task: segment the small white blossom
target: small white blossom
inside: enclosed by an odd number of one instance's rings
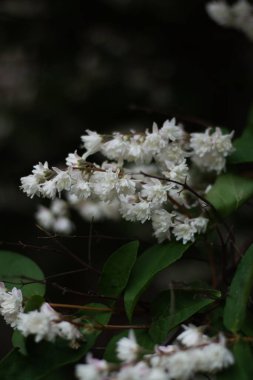
[[[194,363],[191,359],[191,357],[188,352],[184,351],[179,351],[177,352],[176,352],[172,355],[163,358],[163,362],[162,367],[166,368],[168,370],[169,376],[171,379],[178,380],[187,380],[191,377],[194,372]]]
[[[145,163],[149,163],[152,159],[152,155],[145,148],[143,144],[144,142],[144,137],[140,136],[141,135],[137,135],[132,137],[128,143],[127,152],[125,155],[126,160],[129,162]]]
[[[190,219],[190,223],[193,228],[195,228],[198,234],[207,232],[206,231],[207,226],[208,222],[208,219],[203,217],[196,217],[198,218],[194,218]]]
[[[91,364],[80,364],[75,367],[75,372],[77,379],[82,380],[102,380],[102,376],[97,368]]]
[[[118,199],[114,198],[114,199],[109,202],[111,203],[107,203],[102,201],[97,201],[87,200],[79,202],[76,203],[75,206],[77,210],[83,219],[89,222],[93,220],[94,221],[100,221],[106,219],[114,220],[118,220],[120,216],[119,211],[119,203]]]
[[[185,219],[183,222],[177,221],[179,222],[175,222],[172,231],[177,241],[180,240],[182,240],[183,244],[185,244],[190,241],[194,241],[194,237],[197,232],[197,230],[189,221],[189,219]]]
[[[177,181],[181,183],[184,183],[189,175],[189,169],[185,159],[179,164],[175,165],[170,162],[166,161],[165,163],[167,168],[169,171],[170,172],[163,172],[164,176],[172,180]]]
[[[49,209],[41,205],[40,204],[36,213],[35,212],[35,217],[38,224],[42,227],[49,230],[54,227],[55,218],[52,211]]]
[[[72,167],[77,168],[79,167],[79,163],[83,161],[83,160],[77,153],[77,151],[73,152],[75,153],[69,153],[66,159],[66,164],[68,167]]]
[[[104,201],[111,200],[115,195],[116,189],[116,185],[118,181],[118,174],[113,172],[110,170],[104,172],[97,171],[91,176],[90,181],[90,186],[92,189],[94,193],[100,200]]]
[[[21,333],[24,337],[26,337],[30,335],[34,335],[35,337],[35,342],[39,342],[42,340],[47,338],[50,334],[51,326],[51,322],[49,318],[43,313],[39,311],[35,310],[28,313],[20,313],[18,317],[17,326],[17,328]]]
[[[68,171],[63,171],[55,167],[53,167],[54,171],[58,174],[54,178],[56,188],[59,193],[65,190],[69,191],[71,188],[71,186],[72,182],[71,177]]]
[[[208,342],[210,342],[208,337],[207,336],[203,334],[203,330],[201,327],[197,327],[191,324],[189,326],[183,325],[184,330],[177,338],[178,341],[182,344],[187,347],[192,347],[198,345],[204,344]]]
[[[111,160],[122,161],[125,159],[125,156],[128,149],[128,144],[129,144],[126,139],[121,133],[115,132],[112,139],[107,142],[103,143],[102,148],[101,146],[101,151],[104,156]]]
[[[115,186],[118,195],[122,194],[125,195],[131,195],[135,194],[136,189],[136,185],[135,181],[130,178],[131,177],[126,175],[120,178],[119,178]]]
[[[150,371],[145,362],[140,362],[135,365],[132,366],[130,365],[122,367],[117,376],[117,380],[142,380],[146,379],[149,372]]]
[[[232,24],[232,17],[229,6],[226,2],[222,1],[212,1],[206,4],[206,10],[209,16],[218,24],[225,27],[233,25]]]
[[[56,233],[65,234],[69,234],[73,231],[74,227],[74,225],[69,218],[63,216],[58,218],[57,218],[54,223],[53,228]]]
[[[143,144],[143,149],[148,151],[150,153],[148,154],[155,155],[159,153],[159,152],[167,146],[167,142],[159,132],[158,127],[156,123],[153,123],[152,132],[153,133],[146,132],[146,136],[145,140]]]
[[[173,225],[173,218],[174,214],[172,214],[163,209],[158,209],[160,210],[154,210],[152,214],[152,224],[154,232],[154,234],[160,244],[161,243],[166,239],[170,240],[170,230]]]
[[[45,197],[50,199],[54,199],[56,197],[57,189],[55,180],[53,177],[53,179],[46,181],[41,187],[41,194]]]
[[[62,216],[66,215],[68,208],[67,202],[61,199],[57,198],[51,202],[51,204],[50,208],[54,216]]]
[[[39,196],[41,190],[40,183],[37,178],[33,175],[29,175],[25,177],[22,177],[21,180],[21,184],[20,189],[27,194],[28,197],[32,198],[36,195]]]
[[[89,198],[91,195],[91,188],[89,183],[84,176],[81,171],[76,171],[74,176],[72,176],[72,184],[70,193],[76,195],[79,200],[80,198],[80,200]]]
[[[39,164],[33,166],[32,174],[36,176],[34,177],[44,179],[47,175],[51,173],[51,170],[49,169],[48,162],[45,162],[43,165],[40,161]]]
[[[167,194],[168,190],[172,187],[168,183],[167,185],[163,185],[160,180],[154,178],[150,178],[148,182],[142,186],[141,195],[141,197],[145,198],[149,201],[156,203],[162,204],[167,201]]]
[[[14,287],[11,291],[4,293],[1,294],[2,301],[0,305],[0,313],[4,318],[7,324],[9,324],[13,327],[15,327],[17,323],[17,319],[20,312],[22,312],[23,308],[22,306],[23,298],[21,290]]]
[[[202,352],[202,360],[199,360],[198,365],[198,370],[201,372],[209,372],[214,373],[221,370],[221,369],[226,368],[234,364],[234,358],[231,352],[226,348],[225,344],[225,340],[223,337],[220,342],[216,343],[212,343],[207,345],[203,347]]]
[[[167,120],[164,122],[162,127],[159,132],[163,139],[174,141],[182,139],[184,135],[184,131],[181,125],[176,125],[176,120],[174,117],[171,121]]]
[[[151,202],[143,201],[144,200],[136,201],[132,201],[132,198],[127,196],[128,197],[121,196],[120,199],[120,208],[119,210],[123,218],[128,221],[132,221],[133,222],[138,221],[142,223],[147,222],[145,221],[150,220],[152,208],[151,207]]]
[[[62,321],[58,323],[55,323],[55,329],[57,332],[57,336],[58,336],[69,341],[74,341],[80,339],[81,339],[82,335],[78,329],[72,324],[70,322],[64,321]]]
[[[137,342],[133,331],[131,330],[130,330],[128,338],[126,337],[120,339],[117,343],[116,349],[117,357],[122,361],[126,363],[128,363],[132,362],[136,360],[140,352],[140,348]]]
[[[106,375],[108,371],[108,365],[106,361],[104,360],[93,359],[91,355],[88,355],[86,360],[87,364],[81,364],[77,365],[75,369],[76,375],[79,380],[101,380],[106,378],[107,376]]]
[[[103,140],[101,136],[95,132],[88,130],[86,130],[87,135],[80,136],[83,143],[83,147],[88,151],[84,154],[83,153],[82,159],[86,159],[88,156],[93,154],[99,151],[101,147],[101,144]]]

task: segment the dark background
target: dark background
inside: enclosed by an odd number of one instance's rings
[[[253,77],[253,44],[242,33],[229,29],[223,29],[210,20],[205,12],[205,0],[105,0],[95,1],[73,0],[1,0],[0,5],[0,160],[1,164],[0,189],[0,239],[3,247],[28,254],[40,263],[47,276],[60,270],[75,269],[77,264],[53,253],[54,242],[46,242],[49,251],[20,245],[19,241],[35,246],[43,244],[37,236],[41,234],[35,226],[33,215],[39,200],[29,200],[19,189],[20,177],[29,174],[34,164],[48,160],[51,166],[60,164],[68,154],[80,146],[80,136],[87,128],[101,132],[132,128],[149,128],[153,121],[161,122],[176,115],[179,120],[184,120],[186,129],[203,128],[193,120],[204,120],[204,124],[224,126],[239,133],[244,126],[252,99]],[[106,256],[121,244],[121,240],[95,239],[93,243],[93,259],[99,267]],[[87,239],[65,239],[63,243],[82,256],[87,255],[88,245]],[[121,226],[107,223],[92,227],[96,232],[120,237],[124,235]],[[90,278],[82,274],[65,280],[64,284],[71,282],[72,286],[87,288]],[[88,235],[91,227],[76,218],[77,234]],[[64,296],[52,289],[49,298],[60,300]],[[143,231],[144,246],[147,237]]]

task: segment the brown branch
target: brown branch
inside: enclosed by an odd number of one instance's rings
[[[53,242],[62,249],[62,251],[66,253],[67,255],[80,264],[84,267],[93,272],[99,275],[101,274],[101,272],[95,268],[84,261],[80,258],[74,253],[66,247],[58,240],[56,238],[52,240],[54,241]],[[51,234],[40,226],[38,224],[37,226],[42,232],[48,236],[51,236]]]
[[[79,305],[69,304],[64,304],[52,303],[48,303],[54,308],[59,308],[72,309],[85,310],[89,311],[106,312],[113,312],[113,309],[105,307],[103,308],[88,306]]]

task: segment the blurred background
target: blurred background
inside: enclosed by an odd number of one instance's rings
[[[144,129],[151,127],[153,121],[161,122],[174,116],[185,123],[185,129],[201,129],[198,120],[204,121],[205,125],[219,125],[235,131],[238,135],[244,126],[252,99],[253,77],[253,44],[241,33],[234,30],[221,28],[209,19],[205,11],[206,0],[94,0],[89,2],[81,0],[1,0],[0,5],[0,161],[1,165],[0,190],[0,210],[1,218],[0,239],[3,247],[28,254],[36,260],[48,275],[63,269],[75,269],[77,265],[55,255],[48,241],[49,251],[32,248],[43,243],[36,237],[42,233],[36,228],[33,216],[39,199],[29,200],[19,189],[20,177],[30,174],[33,165],[47,160],[52,166],[61,164],[66,156],[80,146],[80,136],[88,129],[104,132],[129,128]],[[121,244],[120,237],[124,235],[122,226],[107,223],[92,227],[99,233],[117,236],[120,240],[98,239],[93,242],[94,260],[99,265],[110,252]],[[88,252],[90,242],[84,239],[73,239],[65,242],[81,256]],[[89,235],[91,226],[76,218],[77,234]],[[83,274],[65,281],[78,284],[83,281]],[[63,295],[53,291],[51,296],[60,299]]]

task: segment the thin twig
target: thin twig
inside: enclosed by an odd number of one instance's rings
[[[101,274],[101,272],[84,261],[80,258],[74,253],[66,247],[58,240],[56,239],[57,238],[53,239],[53,242],[63,250],[67,255],[80,264],[84,267],[93,272],[97,274]],[[38,224],[37,227],[48,236],[51,236],[51,234],[40,226]]]
[[[87,306],[71,304],[65,304],[53,303],[49,303],[50,305],[51,306],[55,308],[75,309],[91,311],[104,312],[113,312],[113,309],[105,307],[103,308],[95,307],[91,306]]]

